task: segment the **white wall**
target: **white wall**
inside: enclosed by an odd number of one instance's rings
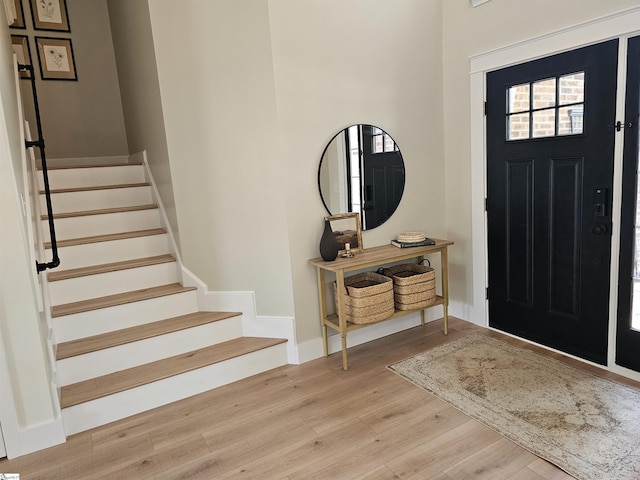
[[[208,0],[152,0],[149,4],[176,205],[184,264],[214,291],[255,291],[258,313],[262,315],[293,316],[293,305],[288,231],[285,204],[286,184],[300,175],[300,166],[287,170],[283,156],[276,108],[267,0],[214,1]]]
[[[108,8],[124,115],[124,124],[127,132],[128,152],[134,154],[146,150],[149,165],[158,188],[176,242],[180,245],[180,239],[171,172],[160,92],[153,37],[149,13],[148,1],[108,0]]]
[[[30,49],[37,81],[38,93],[47,158],[72,158],[98,156],[115,156],[127,154],[127,141],[123,119],[123,115],[107,9],[106,0],[66,0],[71,32],[61,32],[34,30],[30,10],[30,0],[22,0],[26,30],[11,29],[12,34],[29,36]],[[71,38],[78,81],[42,80],[34,36]],[[27,91],[25,97],[25,114],[32,127],[32,137],[36,137],[31,91]],[[23,89],[30,88],[27,80],[22,80]]]
[[[401,147],[407,169],[406,194],[395,216],[383,226],[364,233],[364,246],[386,244],[400,230],[423,230],[436,237],[445,233],[443,145],[442,141],[441,0],[371,1],[295,1],[291,0],[187,1],[153,0],[149,4],[184,263],[213,290],[254,290],[259,315],[290,316],[295,313],[298,339],[302,342],[320,337],[315,271],[306,261],[316,256],[325,213],[317,189],[317,167],[324,147],[337,131],[353,123],[373,123],[388,131]]]
[[[378,228],[363,232],[364,247],[386,244],[400,231],[419,230],[436,237],[445,235],[444,203],[445,199],[442,130],[442,89],[441,0],[406,0],[389,2],[384,0],[269,0],[269,8],[278,117],[288,175],[286,184],[290,248],[298,339],[303,342],[317,338],[320,334],[316,272],[306,261],[319,256],[318,245],[326,213],[317,190],[317,169],[324,147],[338,131],[353,123],[370,123],[386,130],[397,142],[402,152],[406,169],[406,184],[403,199],[391,219]]]
[[[41,320],[32,273],[35,266],[31,261],[26,230],[27,220],[23,214],[20,193],[24,194],[22,173],[22,154],[24,147],[21,142],[19,116],[11,45],[4,10],[0,8],[0,227],[2,234],[0,249],[0,339],[2,345],[0,362],[7,362],[0,368],[7,373],[11,383],[3,386],[3,397],[0,401],[0,423],[16,426],[11,436],[5,434],[8,452],[15,455],[33,450],[33,444],[28,441],[29,431],[35,431],[39,426],[53,424],[58,416],[49,386],[48,367],[39,325]],[[7,406],[13,402],[17,411],[11,412]],[[5,395],[13,395],[10,400]]]
[[[470,104],[470,57],[479,54],[544,35],[557,30],[592,20],[613,12],[640,5],[640,0],[562,0],[492,0],[474,9],[467,0],[444,0],[443,5],[443,38],[444,132],[446,179],[446,204],[447,236],[456,242],[456,248],[450,251],[450,296],[469,307],[473,307],[473,244],[482,240],[473,236],[481,232],[472,232],[471,203],[471,172],[474,167],[471,163],[470,111],[480,106]]]

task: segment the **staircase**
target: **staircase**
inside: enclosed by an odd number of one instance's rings
[[[56,344],[55,353],[56,374],[65,433],[70,435],[132,415],[283,365],[287,363],[286,340],[242,336],[242,314],[238,312],[198,312],[196,288],[183,286],[180,266],[171,252],[171,244],[143,164],[128,163],[49,168],[49,179],[61,266],[46,272],[52,329]],[[51,258],[47,219],[46,215],[41,218],[46,258]],[[40,211],[46,212],[44,192],[40,191]]]

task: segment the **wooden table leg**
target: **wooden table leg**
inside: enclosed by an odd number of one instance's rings
[[[347,339],[346,334],[342,335],[341,333],[342,337],[341,336],[342,344],[342,356],[343,370],[346,371],[348,370],[347,349]]]
[[[336,272],[336,282],[338,299],[337,304],[337,311],[342,347],[342,354],[343,370],[348,370],[347,353],[347,323],[345,313],[344,311],[345,299],[344,272],[340,270]]]
[[[444,335],[448,335],[448,310],[449,300],[448,277],[448,257],[447,246],[443,246],[445,247],[441,251],[441,260],[442,282],[443,301],[444,327]]]
[[[444,324],[443,331],[444,335],[448,335],[448,306],[445,304],[443,304],[443,314]]]
[[[320,318],[322,333],[323,340],[324,356],[327,357],[328,355],[328,336],[327,327],[325,323],[326,315],[326,298],[325,289],[324,270],[320,268],[317,268],[317,280],[319,293]]]

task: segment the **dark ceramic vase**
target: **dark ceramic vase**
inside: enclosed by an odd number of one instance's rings
[[[322,236],[320,240],[319,248],[321,256],[325,261],[331,261],[335,260],[338,254],[339,246],[336,238],[331,228],[330,222],[327,220],[325,220],[325,225],[324,230]]]

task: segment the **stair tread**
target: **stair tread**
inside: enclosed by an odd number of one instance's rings
[[[230,318],[241,315],[241,312],[197,312],[154,322],[76,340],[61,343],[57,345],[56,360],[59,360],[141,340],[189,328]]]
[[[62,387],[61,392],[61,407],[65,408],[150,383],[249,353],[286,342],[286,339],[279,339],[248,337],[239,338],[143,365]]]
[[[196,290],[196,287],[185,287],[177,283],[165,285],[137,290],[123,293],[63,304],[52,306],[51,312],[52,317],[56,317],[73,314],[135,302],[154,298]]]
[[[81,237],[57,241],[58,247],[63,247],[102,242],[131,238],[146,236],[165,234],[166,230],[162,228],[154,228],[156,229],[151,229],[100,235],[87,237]],[[46,249],[51,248],[51,242],[45,242],[44,247]]]
[[[112,272],[147,266],[158,265],[158,264],[174,262],[177,260],[171,254],[158,255],[160,256],[147,257],[130,260],[116,262],[105,264],[95,265],[61,271],[49,271],[46,278],[51,282],[92,275]]]
[[[78,168],[94,168],[111,167],[134,166],[139,166],[143,164],[141,162],[133,163],[115,162],[117,163],[91,164],[62,165],[47,165],[47,171],[54,170],[75,169]],[[37,167],[37,171],[42,171],[41,165]]]
[[[124,188],[131,188],[146,187],[150,186],[150,182],[144,182],[140,183],[115,184],[109,185],[102,185],[86,187],[74,187],[55,189],[50,189],[50,194],[64,193],[85,192],[89,191],[110,190]],[[40,190],[38,194],[45,194],[45,190]]]
[[[147,204],[143,205],[139,205],[118,207],[114,207],[103,209],[80,211],[58,213],[54,213],[53,218],[55,219],[66,218],[70,218],[84,216],[108,214],[144,210],[157,209],[159,205],[153,204]],[[43,220],[47,220],[49,215],[44,214],[39,217]]]

